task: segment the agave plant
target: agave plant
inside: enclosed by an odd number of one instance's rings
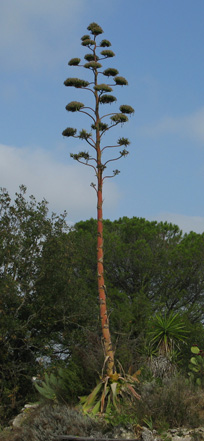
[[[80,404],[84,413],[91,413],[93,416],[100,412],[103,413],[108,413],[112,406],[119,411],[121,404],[130,400],[131,401],[134,399],[141,399],[140,395],[136,392],[135,385],[139,382],[138,377],[141,371],[137,371],[136,373],[132,375],[117,373],[110,375],[102,376],[100,380],[92,392],[88,396],[80,397]]]
[[[49,401],[60,403],[67,403],[73,400],[75,396],[75,393],[81,394],[83,390],[83,385],[80,383],[76,365],[70,363],[70,367],[66,368],[59,367],[54,374],[53,372],[49,373],[45,372],[44,377],[44,381],[38,382],[35,381],[34,384],[35,387],[41,396],[45,399]],[[75,390],[74,395],[72,394]],[[77,392],[75,391],[77,387]]]

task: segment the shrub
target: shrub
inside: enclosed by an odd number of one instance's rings
[[[141,394],[142,398],[141,401],[136,403],[136,408],[135,410],[141,423],[146,419],[152,419],[154,427],[158,430],[161,426],[166,428],[170,427],[187,426],[196,427],[200,422],[199,411],[203,406],[203,399],[194,388],[189,387],[184,377],[178,375],[169,379],[164,379],[163,381],[155,379],[148,383],[141,384]]]
[[[85,436],[102,437],[102,424],[97,422],[89,417],[84,415],[75,409],[66,406],[54,405],[47,405],[40,408],[28,418],[22,428],[12,432],[11,437],[5,438],[5,441],[48,441],[55,441],[57,436],[62,435]]]

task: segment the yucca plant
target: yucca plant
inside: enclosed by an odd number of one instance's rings
[[[178,313],[171,312],[169,315],[165,314],[164,315],[160,314],[156,314],[156,315],[151,323],[151,329],[148,333],[148,338],[150,343],[154,348],[156,347],[159,355],[170,357],[171,355],[175,354],[175,348],[178,348],[179,342],[182,342],[186,340],[188,332],[183,321],[181,317]]]

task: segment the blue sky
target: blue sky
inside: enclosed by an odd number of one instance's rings
[[[52,211],[61,212],[68,210],[68,223],[96,216],[96,194],[89,185],[94,179],[92,170],[74,162],[69,156],[70,152],[77,152],[85,147],[76,140],[63,138],[61,132],[68,126],[88,128],[88,120],[80,120],[77,114],[71,115],[65,110],[66,104],[73,100],[85,101],[87,95],[79,96],[86,92],[64,87],[63,82],[68,77],[84,77],[83,71],[67,65],[69,58],[82,57],[87,51],[80,45],[80,38],[87,32],[86,27],[95,20],[104,30],[103,38],[110,40],[116,57],[104,63],[105,67],[113,66],[128,80],[129,86],[114,89],[117,99],[117,109],[120,104],[130,104],[136,111],[128,123],[112,130],[109,141],[114,142],[121,136],[127,137],[131,140],[129,156],[116,164],[122,173],[113,180],[106,180],[104,192],[104,218],[116,219],[123,216],[145,217],[150,220],[165,220],[178,224],[183,231],[204,232],[204,209],[203,198],[204,176],[204,92],[203,83],[204,61],[204,4],[203,0],[83,0],[1,0],[0,27],[0,186],[7,188],[12,196],[21,184],[27,185],[28,194],[34,194],[38,200],[46,198]],[[108,111],[114,111],[112,107],[107,106]]]

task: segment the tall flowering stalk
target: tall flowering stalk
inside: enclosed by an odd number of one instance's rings
[[[88,116],[91,121],[91,132],[83,129],[78,132],[76,128],[68,127],[62,132],[63,136],[77,138],[85,141],[89,148],[89,151],[81,151],[76,154],[71,153],[71,157],[80,163],[93,168],[96,177],[97,183],[90,183],[97,193],[97,258],[98,290],[100,309],[100,314],[105,358],[106,374],[111,378],[115,373],[114,353],[112,346],[106,300],[106,288],[104,278],[104,271],[103,230],[103,188],[104,180],[116,176],[119,172],[116,168],[112,173],[104,174],[110,162],[116,161],[123,157],[127,156],[128,152],[127,147],[130,143],[127,138],[119,138],[116,145],[102,145],[103,135],[112,128],[128,121],[127,114],[131,114],[135,111],[130,105],[121,105],[118,112],[103,114],[100,111],[104,104],[111,104],[118,100],[111,93],[113,87],[129,85],[125,78],[118,75],[118,70],[114,68],[107,68],[103,70],[101,62],[106,60],[115,56],[114,52],[108,48],[112,45],[109,41],[104,39],[97,43],[97,37],[104,32],[101,27],[95,23],[91,23],[87,28],[90,33],[81,37],[81,45],[88,48],[89,52],[84,56],[85,62],[81,63],[81,58],[72,58],[68,63],[69,66],[77,66],[80,68],[88,69],[92,75],[91,81],[77,78],[67,78],[64,83],[66,87],[72,87],[89,91],[93,97],[93,107],[86,106],[82,103],[77,101],[73,101],[66,105],[67,112],[79,112]],[[116,156],[107,160],[103,161],[103,152],[113,148],[118,152]]]

